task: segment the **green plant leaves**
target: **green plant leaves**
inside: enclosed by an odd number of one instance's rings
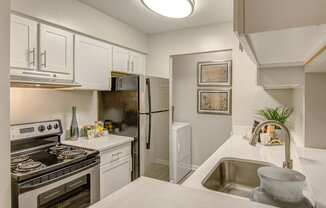
[[[258,111],[258,114],[267,120],[272,120],[277,121],[283,124],[286,123],[287,120],[293,112],[293,110],[292,108],[282,107],[277,107],[275,108],[268,108],[262,109]]]

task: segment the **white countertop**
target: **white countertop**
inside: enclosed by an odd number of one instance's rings
[[[108,150],[121,145],[132,142],[135,139],[131,137],[112,135],[110,133],[110,135],[102,137],[95,138],[93,139],[89,139],[81,137],[74,141],[72,140],[65,140],[61,141],[61,143],[80,147],[85,148],[92,149],[100,151],[103,151]]]
[[[265,146],[258,144],[254,146],[249,145],[249,141],[245,139],[240,135],[232,135],[227,141],[201,165],[199,167],[182,185],[188,186],[193,188],[197,188],[207,190],[201,183],[204,179],[217,164],[222,158],[230,157],[237,158],[262,161],[270,163],[282,167],[284,159],[285,150],[284,146]],[[293,160],[293,169],[302,172],[302,169],[295,153],[295,149],[293,145],[291,147],[291,156]]]
[[[142,177],[123,188],[90,207],[91,208],[164,208],[235,208],[267,208],[272,207],[265,205],[244,200],[240,201],[236,201],[230,197],[212,192],[207,192],[170,183]]]
[[[256,146],[252,146],[248,144],[248,140],[243,139],[243,136],[237,135],[232,135],[228,140],[197,169],[182,185],[193,188],[209,191],[201,184],[204,179],[222,158],[229,157],[268,162],[281,167],[284,160],[284,155],[285,153],[284,146],[263,146],[259,144]],[[291,156],[293,160],[293,169],[303,173],[306,177],[307,185],[304,192],[307,197],[316,204],[318,208],[326,208],[326,191],[325,187],[326,183],[322,182],[326,171],[326,150],[322,150],[303,148],[298,148],[292,142],[291,147]],[[304,160],[303,156],[310,159]],[[237,196],[229,196],[233,198]]]
[[[94,205],[92,208],[111,208],[140,207],[144,208],[151,207],[186,207],[190,208],[195,207],[224,207],[228,208],[239,207],[273,207],[253,202],[248,199],[209,190],[202,186],[202,181],[210,172],[222,158],[229,157],[268,162],[278,166],[282,165],[284,158],[284,146],[263,146],[258,144],[255,147],[248,144],[248,140],[243,139],[241,135],[233,135],[194,172],[181,186],[142,177],[134,182]],[[304,192],[307,197],[315,202],[317,208],[326,208],[326,193],[324,176],[326,171],[326,150],[321,150],[305,148],[299,148],[292,144],[291,149],[291,156],[293,160],[293,169],[303,173],[307,179],[307,185]]]
[[[309,183],[312,189],[314,199],[316,203],[316,207],[319,208],[326,208],[326,154],[326,150],[310,148],[298,147],[297,149],[297,153],[298,155],[303,168],[309,181]]]

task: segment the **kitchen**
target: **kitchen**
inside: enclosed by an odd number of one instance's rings
[[[102,179],[101,173],[88,173],[87,179],[82,177],[83,170],[74,176],[67,169],[69,177],[48,178],[43,188],[37,182],[37,177],[31,176],[32,184],[22,182],[19,200],[26,200],[26,207],[47,207],[52,188],[46,184],[53,183],[54,191],[63,190],[62,196],[70,196],[69,183],[78,179],[82,186],[81,196],[87,195],[89,199],[86,203],[92,204],[100,200],[94,207],[160,206],[160,204],[171,207],[190,205],[208,207],[219,204],[226,207],[239,207],[238,202],[248,207],[266,207],[245,198],[209,190],[202,184],[223,158],[238,158],[246,160],[262,161],[282,167],[284,146],[269,147],[258,144],[254,147],[241,138],[248,135],[258,110],[268,107],[289,106],[294,110],[287,124],[296,148],[291,144],[291,157],[294,169],[304,174],[308,182],[304,190],[306,198],[313,198],[308,202],[318,207],[326,207],[322,196],[325,192],[319,184],[325,168],[325,144],[322,131],[325,117],[321,107],[324,103],[322,92],[324,76],[325,16],[323,10],[325,4],[322,0],[310,4],[303,0],[298,3],[289,0],[285,2],[264,3],[245,1],[186,1],[190,9],[190,16],[183,19],[168,18],[156,14],[145,1],[131,1],[120,3],[116,1],[102,1],[72,0],[66,1],[4,0],[1,37],[4,41],[3,54],[1,60],[2,68],[9,68],[1,73],[2,107],[1,129],[6,138],[1,145],[1,163],[4,187],[0,196],[1,207],[11,207],[11,183],[9,171],[10,155],[10,141],[19,141],[21,135],[28,135],[32,129],[43,130],[29,137],[51,137],[50,148],[58,141],[64,146],[78,146],[71,152],[76,153],[83,149],[82,160],[92,159],[96,167],[107,174],[107,179]],[[229,90],[228,112],[223,114],[201,114],[198,106],[197,90],[213,90],[208,86],[197,86],[197,62],[206,61],[232,60],[228,86],[218,87]],[[181,178],[190,173],[183,183],[174,179],[177,160],[173,148],[177,122],[188,123],[191,133],[187,142],[187,167]],[[71,122],[75,116],[79,128],[91,125],[94,129],[94,122],[101,120],[108,130],[101,133],[101,137],[88,139],[69,140]],[[72,168],[76,160],[69,158],[54,164]],[[176,185],[151,179],[146,177],[179,183],[183,185]],[[31,186],[41,191],[40,196],[29,190]],[[184,68],[192,68],[194,73],[190,76]],[[286,15],[290,7],[292,18]],[[281,11],[282,15],[276,16],[274,11]],[[76,106],[76,114],[72,113],[72,106]],[[81,164],[73,168],[85,169]],[[148,195],[148,199],[143,199],[143,194]],[[122,167],[115,173],[115,167]],[[31,200],[30,195],[39,199]],[[118,98],[118,93],[126,96]],[[153,171],[144,171],[148,167]],[[130,194],[141,189],[139,193]],[[175,203],[169,202],[178,199]]]

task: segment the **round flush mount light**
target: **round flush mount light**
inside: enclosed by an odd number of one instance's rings
[[[141,0],[145,6],[154,12],[160,15],[171,18],[184,18],[189,16],[193,13],[194,7],[194,0]]]

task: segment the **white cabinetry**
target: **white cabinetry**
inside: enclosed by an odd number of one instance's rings
[[[23,68],[29,70],[36,70],[37,66],[37,50],[38,52],[37,43],[37,22],[21,17],[15,15],[11,15],[11,26],[10,55],[10,66],[16,68]]]
[[[11,39],[10,44],[11,48],[10,59],[10,75],[14,77],[13,80],[20,80],[23,78],[30,78],[27,80],[38,80],[41,82],[47,82],[55,80],[64,80],[73,81],[74,75],[74,65],[73,54],[74,34],[64,30],[36,22],[36,21],[15,15],[11,15]],[[39,79],[47,79],[41,81]]]
[[[74,34],[57,28],[41,24],[40,27],[40,70],[42,71],[56,73],[60,74],[64,77],[69,77],[73,80],[73,42]]]
[[[78,83],[82,85],[82,89],[99,90],[110,90],[111,84],[112,57],[112,46],[109,44],[89,38],[81,36],[76,36],[75,43],[75,78]]]
[[[113,50],[113,70],[119,72],[125,73],[136,74],[144,75],[145,73],[145,55],[127,50],[119,47],[114,47]]]
[[[131,58],[130,65],[131,63],[130,69],[130,73],[138,74],[143,75],[145,74],[145,67],[146,60],[145,55],[139,53],[131,52],[130,55],[130,60]]]
[[[125,49],[118,47],[113,47],[113,70],[115,71],[127,73],[129,72],[130,62],[130,60],[129,51]]]
[[[131,145],[130,143],[122,145],[115,148],[107,151],[101,152],[100,182],[101,198],[102,199],[123,187],[128,184],[131,180],[132,163],[131,154]]]

